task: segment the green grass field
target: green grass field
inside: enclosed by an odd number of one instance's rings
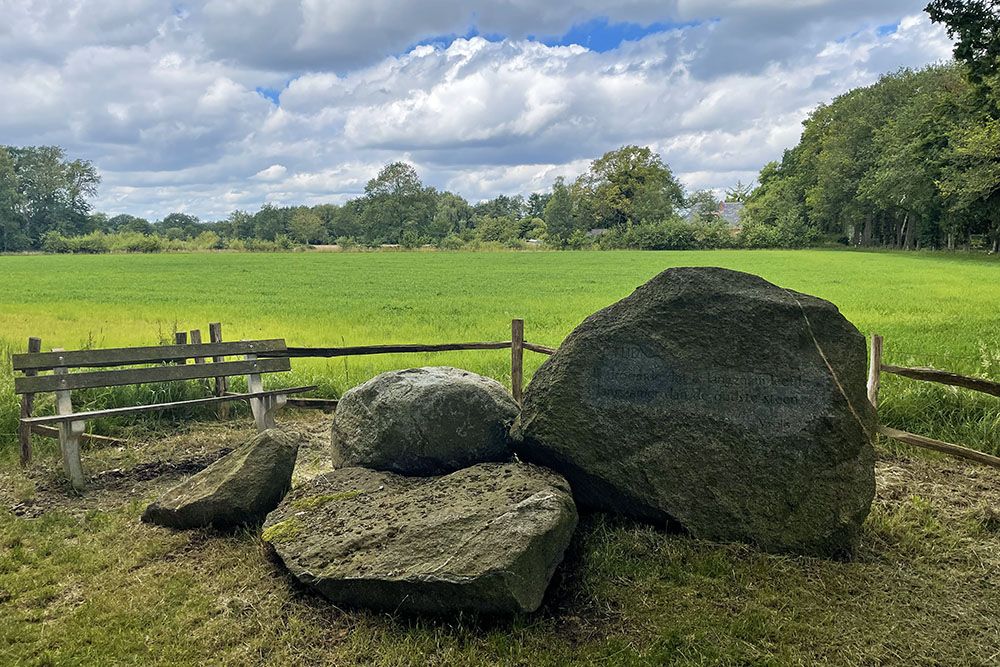
[[[830,299],[864,332],[885,335],[887,363],[926,365],[995,378],[1000,376],[1000,261],[984,257],[819,251],[709,251],[705,252],[458,253],[334,253],[59,256],[0,256],[0,284],[7,286],[0,298],[0,345],[12,351],[24,350],[28,336],[41,336],[44,349],[153,344],[172,337],[173,330],[206,329],[209,321],[222,321],[226,339],[283,337],[291,346],[508,340],[510,319],[525,318],[527,339],[554,347],[587,315],[621,298],[666,267],[684,265],[715,265],[756,273],[780,285]],[[990,397],[887,377],[882,418],[890,425],[996,452],[998,416]],[[323,394],[335,396],[383,370],[427,364],[460,366],[509,382],[509,355],[504,352],[458,353],[294,361],[292,377],[269,378],[270,383],[320,384]],[[7,362],[0,369],[0,432],[7,434],[0,445],[9,454],[17,414]],[[95,407],[129,400],[134,396],[102,391],[88,396]],[[544,359],[529,352],[525,373],[530,374]],[[96,424],[103,431],[115,425]]]
[[[851,562],[768,555],[746,546],[716,544],[600,516],[586,516],[538,614],[503,621],[470,617],[421,619],[338,609],[293,584],[265,555],[256,532],[171,531],[138,523],[146,503],[252,431],[249,419],[191,422],[183,418],[95,424],[103,432],[134,436],[127,447],[85,449],[84,466],[99,477],[79,499],[67,490],[52,441],[36,440],[36,461],[24,472],[16,465],[16,409],[9,360],[0,359],[0,665],[249,664],[327,665],[632,665],[995,664],[1000,657],[1000,484],[996,470],[879,442],[878,493]],[[676,265],[716,265],[758,273],[777,284],[830,299],[863,331],[884,334],[887,363],[927,365],[1000,379],[1000,262],[985,257],[833,251],[720,251],[669,253],[330,253],[0,257],[0,348],[23,351],[28,335],[43,337],[43,348],[149,344],[221,320],[227,338],[284,337],[291,346],[507,340],[511,318],[524,317],[528,340],[555,347],[586,315],[626,295],[657,272]],[[995,452],[1000,451],[1000,400],[962,390],[884,377],[882,418],[886,424]],[[458,365],[509,382],[509,352],[500,351],[293,361],[293,373],[272,383],[317,385],[333,396],[385,369],[432,364]],[[309,438],[299,455],[297,480],[328,465],[328,414],[290,412],[283,421]],[[155,398],[134,393],[96,392],[83,397],[93,406]],[[532,372],[544,358],[531,354],[525,370]]]

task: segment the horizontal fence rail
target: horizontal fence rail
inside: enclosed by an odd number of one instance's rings
[[[869,371],[867,389],[869,400],[877,412],[882,371],[911,379],[959,387],[1000,397],[1000,384],[992,381],[929,368],[912,368],[889,365],[882,363],[884,344],[883,336],[872,334],[870,348]],[[1000,457],[993,456],[977,450],[880,425],[879,432],[886,437],[905,444],[948,454],[954,456],[974,461],[1000,469]]]
[[[1000,383],[980,378],[962,375],[946,371],[922,367],[904,367],[882,364],[881,371],[916,380],[936,383],[963,388],[1000,397]]]

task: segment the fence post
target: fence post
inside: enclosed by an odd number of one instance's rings
[[[176,345],[182,345],[187,344],[187,332],[175,332],[174,337],[174,341]],[[178,365],[187,365],[187,359],[180,359],[175,362]]]
[[[32,457],[31,428],[29,424],[19,422],[20,462],[23,468],[30,463]],[[24,394],[21,399],[20,414],[21,419],[28,418],[32,415],[34,394]],[[28,340],[28,353],[37,353],[41,351],[41,339],[36,337],[30,337]],[[27,371],[24,376],[32,376],[36,375],[36,371]]]
[[[201,331],[196,329],[189,332],[189,339],[191,344],[199,345],[202,344],[202,340]],[[195,364],[204,364],[206,360],[202,357],[195,357]]]
[[[883,337],[873,333],[871,337],[869,368],[867,386],[868,399],[872,406],[877,409],[879,400],[881,366],[882,368]]]
[[[211,343],[222,343],[222,324],[218,322],[209,324],[209,334]],[[215,396],[220,397],[225,395],[228,390],[228,379],[225,377],[215,377]],[[218,417],[222,420],[228,419],[229,415],[229,403],[223,402],[218,405]],[[213,357],[213,363],[220,363],[224,361],[224,357]]]
[[[522,401],[523,377],[523,363],[524,321],[521,319],[513,319],[511,325],[512,340],[511,351],[511,375],[512,395],[515,401],[520,405]]]

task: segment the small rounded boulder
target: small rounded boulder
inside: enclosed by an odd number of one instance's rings
[[[509,430],[520,409],[504,387],[496,381],[464,370],[447,367],[426,367],[384,373],[346,392],[338,404],[332,430],[332,460],[335,468],[358,466],[405,475],[424,476],[446,474],[480,463],[510,460]]]

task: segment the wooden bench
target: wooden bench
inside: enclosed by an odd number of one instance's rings
[[[141,347],[68,351],[34,352],[12,355],[13,369],[23,374],[15,379],[15,393],[27,396],[54,391],[56,398],[56,414],[49,416],[21,416],[22,428],[40,424],[58,424],[60,448],[65,472],[76,489],[84,489],[84,475],[80,458],[80,441],[87,419],[242,400],[249,401],[257,429],[262,430],[274,427],[274,413],[286,404],[288,395],[313,390],[313,386],[264,391],[261,376],[266,373],[290,371],[290,358],[280,356],[287,349],[284,340],[267,340],[184,344]],[[203,379],[216,378],[217,395],[205,398],[73,413],[71,394],[73,390]],[[229,393],[224,391],[225,378],[246,375],[248,393]],[[70,369],[102,369],[71,373]],[[226,361],[225,357],[243,357],[236,361]]]

